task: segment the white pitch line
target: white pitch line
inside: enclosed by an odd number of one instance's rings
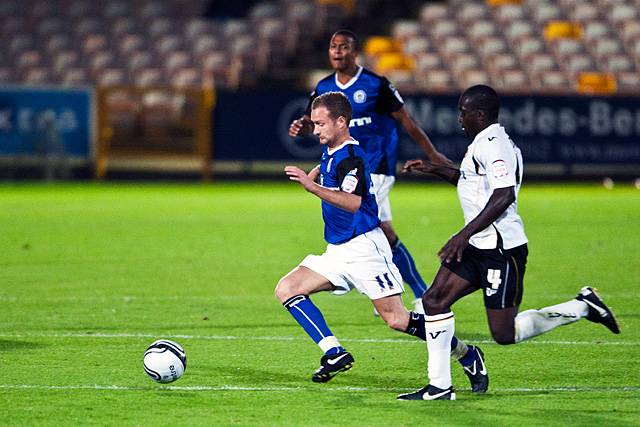
[[[228,385],[214,386],[131,386],[109,385],[48,385],[26,384],[0,384],[0,390],[27,390],[31,389],[40,390],[95,390],[118,391],[221,391],[294,392],[388,392],[404,392],[414,390],[409,388],[367,387],[354,387],[348,386],[336,387],[249,387]],[[620,387],[558,387],[536,388],[492,388],[491,392],[510,392],[533,393],[560,392],[597,392],[616,393],[639,392],[640,387],[628,386]],[[471,391],[466,388],[459,391]]]
[[[130,333],[22,333],[9,334],[0,334],[0,338],[102,338],[106,339],[129,338],[145,338],[156,339],[161,336],[167,339],[219,340],[279,341],[308,341],[308,337],[280,336],[242,336],[220,335],[196,335],[174,334]],[[595,345],[618,346],[640,346],[640,342],[634,341],[623,342],[617,341],[569,341],[535,340],[535,339],[520,344],[547,345]],[[363,343],[419,344],[424,345],[423,341],[415,339],[404,339],[400,338],[396,339],[354,338],[340,338],[340,341]],[[493,340],[467,340],[475,344],[496,344]]]

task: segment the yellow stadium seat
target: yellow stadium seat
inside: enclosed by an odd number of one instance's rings
[[[355,8],[355,6],[356,0],[316,0],[316,3],[320,5],[334,5],[341,6],[347,13],[352,14]]]
[[[583,94],[614,94],[617,90],[617,83],[614,75],[610,73],[587,72],[579,73],[578,82],[578,91]]]
[[[486,0],[486,5],[487,3],[490,7],[491,6],[512,5],[514,5],[512,4],[518,5],[522,3],[522,0]]]
[[[544,35],[545,39],[549,40],[553,40],[561,38],[569,38],[578,39],[582,38],[582,26],[578,23],[573,22],[569,21],[551,21],[545,26],[544,31]]]
[[[364,49],[365,54],[372,56],[378,56],[385,53],[397,52],[399,50],[397,44],[392,37],[374,36],[368,38],[365,44]]]
[[[377,72],[381,74],[385,74],[391,70],[412,70],[415,66],[413,59],[406,56],[400,53],[395,52],[391,53],[385,53],[380,55],[377,60],[375,68]]]

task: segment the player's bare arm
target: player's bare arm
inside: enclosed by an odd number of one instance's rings
[[[320,165],[316,165],[308,174],[308,175],[312,181],[317,183],[318,182],[318,178],[320,174]]]
[[[360,207],[362,200],[360,196],[342,191],[329,189],[318,184],[308,175],[302,170],[295,166],[285,166],[285,172],[290,180],[298,182],[302,185],[305,190],[315,195],[325,201],[339,208],[347,211],[353,213],[357,212]]]
[[[460,177],[460,171],[459,169],[449,165],[435,164],[429,161],[421,159],[414,159],[406,161],[401,172],[405,173],[409,173],[414,171],[426,174],[429,174],[437,176],[446,181],[454,185],[456,185]]]
[[[404,107],[392,113],[393,118],[399,122],[414,141],[418,143],[424,152],[434,164],[452,165],[450,160],[436,149],[427,135],[417,124]]]
[[[489,226],[500,217],[511,204],[516,200],[515,195],[515,188],[513,187],[499,188],[494,190],[485,207],[480,213],[461,230],[448,241],[438,253],[438,257],[442,260],[448,263],[455,259],[459,262],[462,260],[462,255],[469,242],[470,237]]]
[[[309,116],[303,114],[303,116],[295,120],[290,124],[288,134],[292,137],[305,136],[311,134],[313,131],[313,124]]]

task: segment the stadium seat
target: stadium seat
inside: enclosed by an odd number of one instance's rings
[[[525,72],[521,70],[511,69],[505,69],[498,72],[494,81],[497,89],[503,92],[508,92],[512,93],[517,92],[526,92],[531,90],[529,79]]]
[[[50,74],[49,68],[39,67],[33,67],[27,69],[23,81],[24,83],[34,85],[42,85],[48,83],[52,80]]]
[[[430,50],[431,44],[428,38],[424,36],[414,36],[409,38],[403,43],[402,48],[403,52],[407,55],[412,56],[416,56],[422,53],[428,52]]]
[[[481,69],[466,69],[460,73],[459,84],[459,89],[463,90],[468,87],[480,84],[491,84],[489,76],[487,72]]]
[[[416,83],[422,88],[432,93],[443,92],[450,92],[453,86],[453,82],[451,72],[445,69],[434,69],[422,74],[416,76]]]
[[[70,68],[62,71],[59,80],[60,83],[66,86],[73,86],[86,85],[90,83],[89,78],[87,71],[83,68]]]
[[[96,82],[99,86],[108,87],[116,86],[125,84],[127,80],[125,70],[118,68],[103,68],[97,72]]]
[[[594,94],[612,94],[616,92],[617,88],[616,80],[614,75],[609,73],[585,72],[578,75],[578,91],[583,94],[593,95]]]
[[[159,37],[154,45],[156,51],[158,54],[168,56],[171,52],[176,51],[182,48],[182,40],[179,36],[170,34],[171,35],[163,35]]]
[[[448,10],[447,5],[443,4],[425,4],[420,11],[420,21],[427,26],[429,26],[436,22],[441,22],[447,18],[449,14]]]
[[[394,53],[398,51],[398,44],[390,37],[373,36],[368,38],[365,42],[364,47],[364,53],[369,56],[376,57],[388,53]]]
[[[605,55],[603,56],[600,63],[599,63],[603,71],[608,72],[616,73],[621,72],[628,72],[633,71],[634,67],[634,63],[626,54],[620,53],[615,53],[617,54]]]
[[[47,38],[47,39],[44,43],[45,50],[48,55],[51,56],[55,55],[58,52],[64,50],[69,50],[73,47],[73,43],[70,37],[66,35],[62,34],[54,34]]]
[[[174,71],[171,77],[171,82],[172,86],[180,88],[196,88],[201,87],[204,85],[201,74],[199,70],[195,68],[182,68]]]
[[[442,58],[439,54],[432,52],[421,52],[415,56],[416,68],[418,72],[424,72],[433,69],[439,69],[443,68]]]
[[[110,30],[112,34],[118,37],[125,37],[131,33],[135,33],[137,26],[133,18],[127,17],[120,17],[115,19],[110,27]]]
[[[76,67],[76,69],[79,65],[79,56],[76,50],[64,50],[56,53],[53,58],[52,64],[53,70],[57,75],[61,75],[61,74],[68,69]]]
[[[134,76],[133,80],[134,84],[141,87],[145,87],[159,85],[163,84],[164,78],[164,74],[162,70],[158,68],[141,68],[134,71]]]

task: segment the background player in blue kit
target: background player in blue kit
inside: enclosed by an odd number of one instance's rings
[[[319,256],[309,255],[294,269],[280,280],[276,288],[276,296],[305,331],[324,352],[320,366],[312,376],[313,382],[326,382],[338,373],[350,369],[354,361],[352,355],[343,348],[328,327],[320,311],[309,298],[310,294],[323,291],[331,291],[336,294],[344,294],[354,288],[369,297],[387,324],[392,328],[426,340],[424,314],[407,312],[400,297],[404,290],[400,274],[392,259],[391,248],[381,228],[375,196],[370,192],[371,182],[364,151],[350,135],[348,124],[352,115],[350,103],[344,94],[330,91],[313,100],[311,115],[315,133],[324,147],[321,164],[308,174],[294,166],[286,166],[285,171],[291,180],[298,182],[309,192],[322,199],[322,213],[325,226],[323,235],[328,243],[325,253]],[[453,336],[451,340],[451,354],[464,366],[474,368],[465,370],[474,391],[485,392],[489,381],[484,366],[482,352],[476,347],[466,345]]]
[[[392,225],[392,221],[389,193],[394,183],[398,141],[397,123],[399,122],[411,137],[418,142],[422,149],[432,162],[439,164],[450,164],[449,160],[436,150],[429,139],[404,108],[404,103],[398,92],[385,77],[379,76],[357,64],[358,44],[357,37],[353,32],[346,30],[339,30],[331,37],[329,49],[329,60],[335,73],[321,80],[311,95],[309,104],[304,115],[290,124],[289,133],[293,137],[311,134],[314,128],[310,118],[311,104],[318,95],[333,91],[339,91],[345,94],[351,103],[353,110],[353,117],[349,122],[350,133],[361,145],[365,152],[369,166],[379,209],[380,226],[393,250],[393,261],[398,267],[404,280],[411,288],[415,296],[414,304],[416,311],[423,312],[422,304],[420,299],[427,287],[416,268],[413,258],[398,237]]]

